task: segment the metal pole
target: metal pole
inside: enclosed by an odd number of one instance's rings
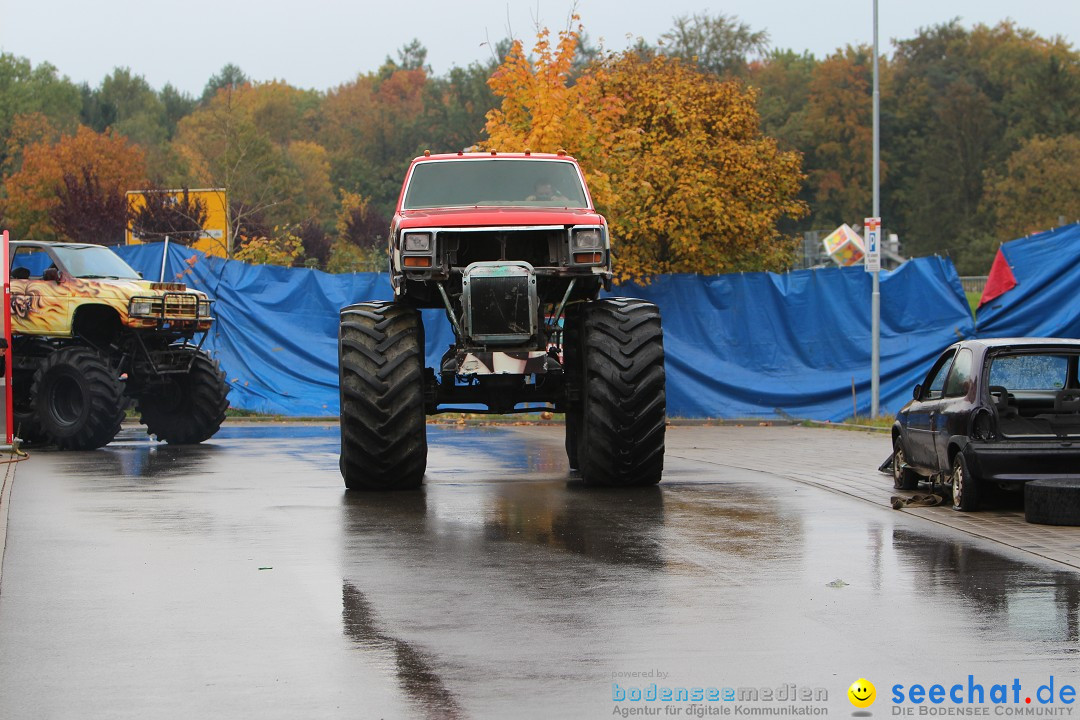
[[[164,282],[169,244],[169,236],[166,234],[164,241],[163,252],[160,273],[159,282]]]
[[[873,161],[872,176],[873,196],[873,217],[880,217],[880,180],[879,171],[880,159],[879,66],[878,15],[878,0],[873,0]],[[874,271],[872,281],[872,294],[871,313],[872,317],[871,418],[877,418],[879,413],[880,369],[880,297],[879,272]]]

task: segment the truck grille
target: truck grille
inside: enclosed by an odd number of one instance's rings
[[[476,231],[440,231],[438,240],[448,248],[455,248],[451,252],[451,264],[459,268],[473,263],[505,260],[510,261],[523,261],[534,267],[545,267],[558,266],[560,247],[566,243],[566,232],[561,230],[528,229],[524,230]]]
[[[525,264],[482,263],[468,267],[463,279],[466,324],[465,333],[476,342],[496,344],[515,344],[527,342],[536,332],[537,297],[535,276],[532,272],[532,268]]]

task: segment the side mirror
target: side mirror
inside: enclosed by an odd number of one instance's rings
[[[922,389],[921,384],[916,384],[913,390],[912,394],[914,399],[918,400],[921,394]]]
[[[60,274],[59,270],[55,267],[49,267],[44,270],[42,276],[43,280],[56,282],[60,282]]]

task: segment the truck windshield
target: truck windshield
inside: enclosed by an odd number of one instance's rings
[[[141,279],[138,273],[112,251],[104,247],[94,246],[66,246],[61,245],[51,248],[67,272],[74,277],[87,278]]]
[[[571,162],[559,160],[525,159],[493,159],[470,159],[422,162],[414,166],[404,198],[403,209],[490,206],[510,206],[576,208],[587,208],[588,204],[582,182],[576,166]]]

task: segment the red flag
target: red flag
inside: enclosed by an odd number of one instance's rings
[[[995,258],[979,303],[980,307],[1015,287],[1018,283],[1000,247]]]

